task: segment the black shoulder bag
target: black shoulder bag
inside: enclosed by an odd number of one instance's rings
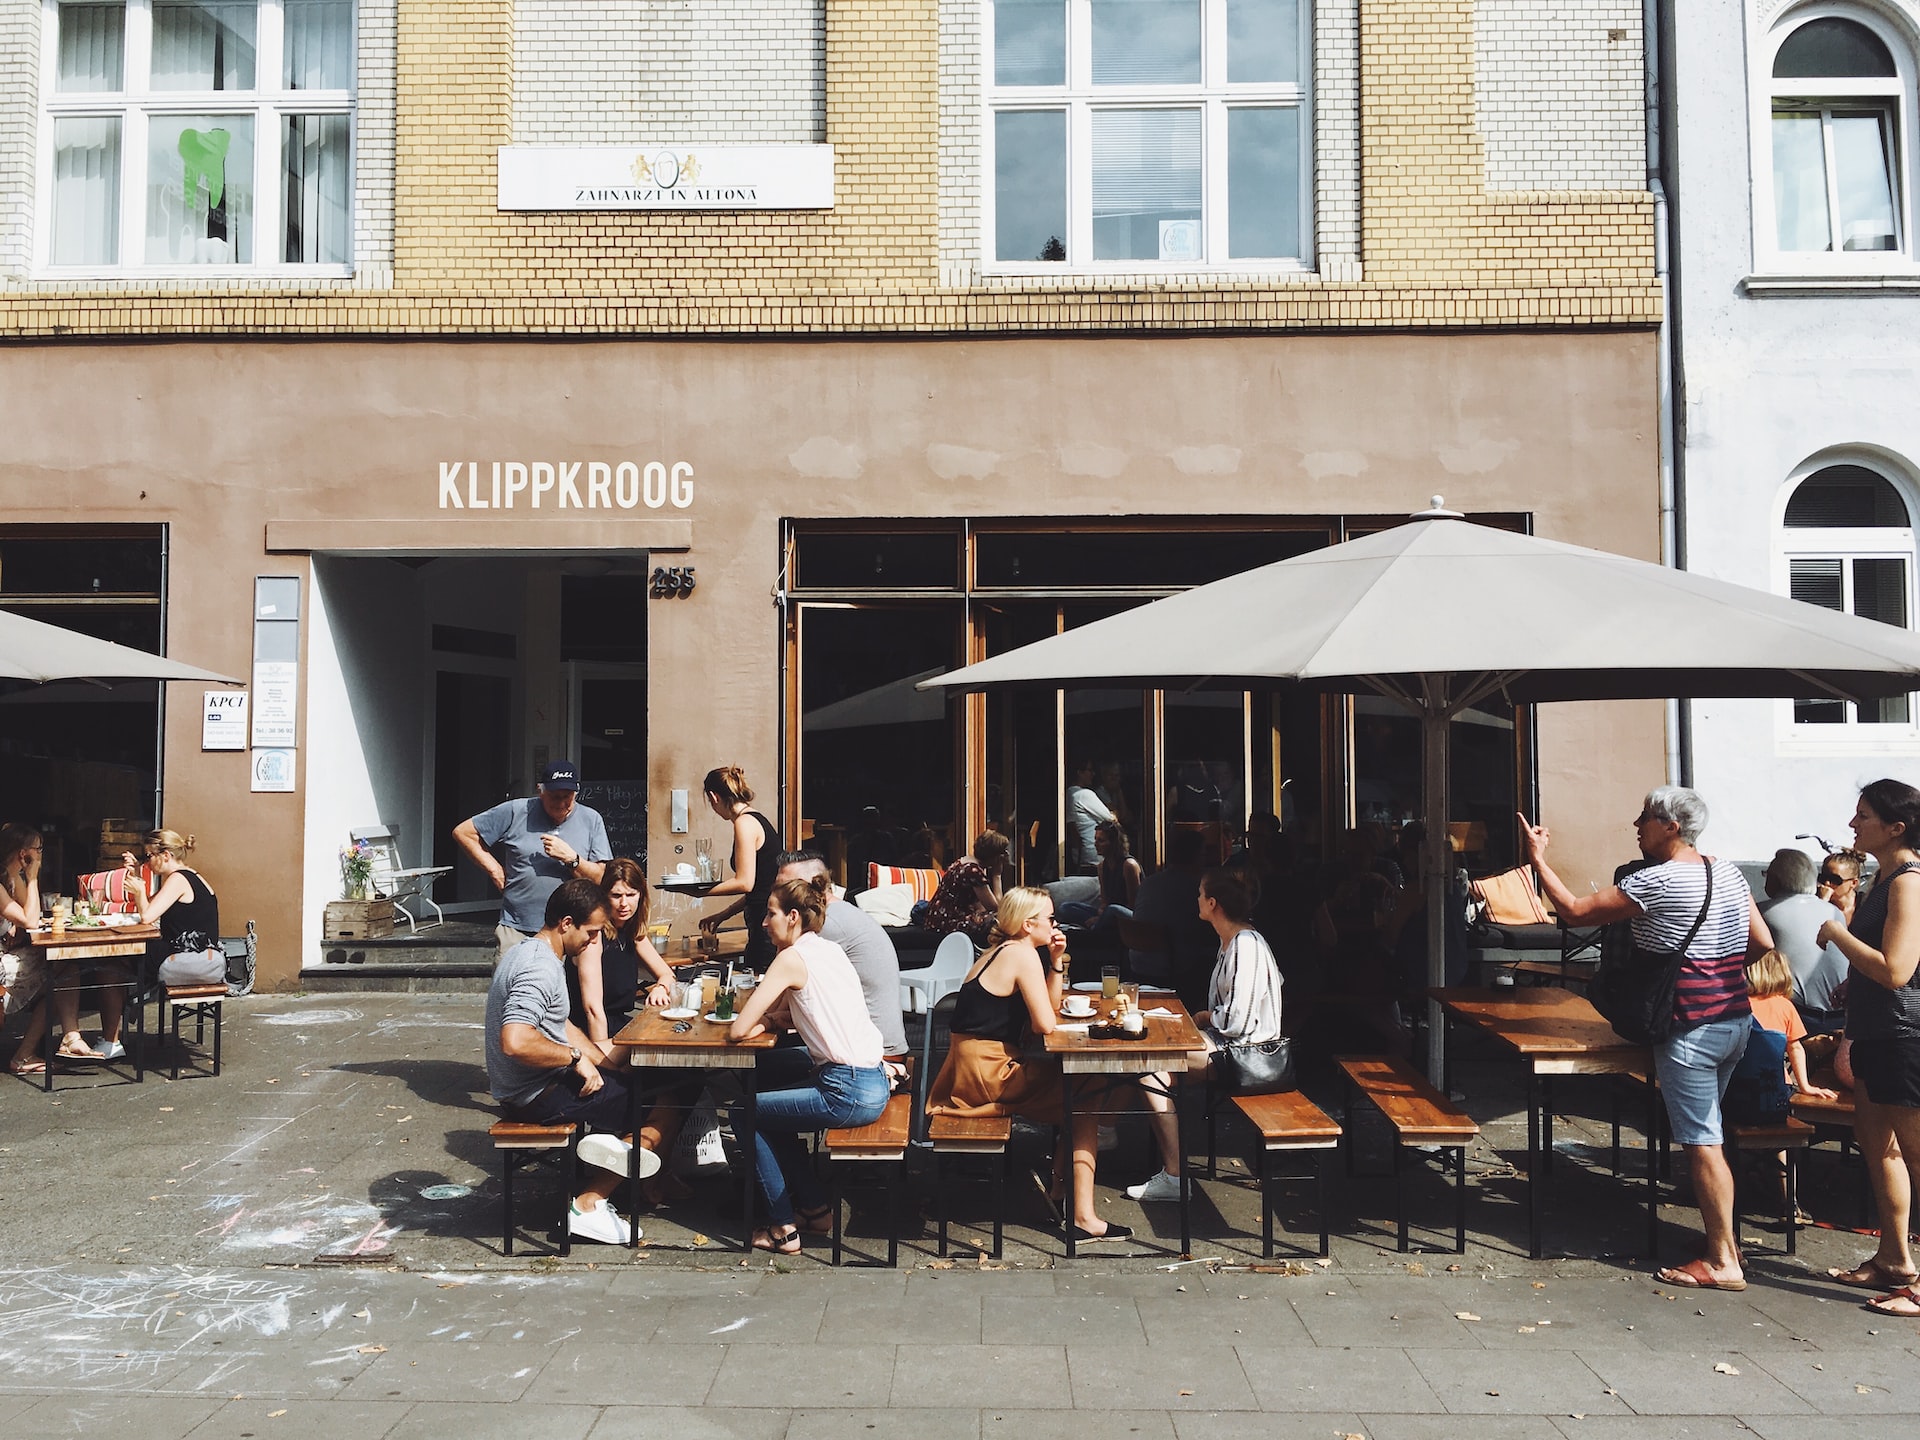
[[[1713,897],[1713,863],[1703,859],[1706,870],[1706,893],[1698,916],[1676,952],[1647,950],[1638,945],[1604,956],[1589,986],[1587,998],[1621,1038],[1635,1045],[1654,1046],[1666,1041],[1674,1032],[1677,979],[1690,947],[1708,915]]]

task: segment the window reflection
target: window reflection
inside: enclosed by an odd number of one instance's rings
[[[802,606],[800,619],[801,813],[823,847],[843,866],[850,889],[865,887],[868,863],[919,868],[949,862],[957,852],[955,763],[959,733],[959,705],[941,692],[920,692],[917,682],[955,667],[959,660],[960,613],[956,605],[914,607]]]

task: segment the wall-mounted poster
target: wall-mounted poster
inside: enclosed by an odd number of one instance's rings
[[[203,751],[245,751],[248,747],[248,692],[244,690],[207,690],[203,696]]]
[[[272,748],[268,749],[255,749],[252,753],[252,792],[292,792],[295,788],[295,750]]]

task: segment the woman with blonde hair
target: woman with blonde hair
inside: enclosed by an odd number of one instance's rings
[[[777,829],[766,815],[750,808],[754,795],[740,766],[729,765],[710,770],[703,781],[703,793],[714,814],[730,823],[733,830],[732,875],[707,891],[708,897],[735,895],[741,897],[717,912],[702,917],[699,923],[702,932],[711,937],[726,919],[742,913],[747,929],[746,965],[762,973],[774,958],[775,949],[763,928],[778,866],[774,863],[783,846]]]
[[[751,1238],[755,1248],[788,1255],[800,1253],[802,1228],[813,1234],[832,1230],[832,1214],[825,1190],[814,1173],[806,1137],[823,1129],[868,1125],[884,1112],[892,1088],[883,1061],[884,1042],[869,1013],[859,977],[844,949],[821,936],[831,892],[827,876],[787,880],[771,888],[765,927],[776,955],[729,1030],[729,1040],[742,1041],[766,1032],[769,1019],[789,1021],[804,1045],[767,1051],[758,1065],[754,1161],[769,1224]]]
[[[1055,924],[1052,899],[1045,889],[1017,887],[1006,891],[997,910],[994,946],[973,965],[958,993],[950,1025],[950,1049],[929,1094],[928,1113],[962,1116],[1015,1115],[1041,1125],[1061,1125],[1064,1120],[1064,1085],[1059,1060],[1025,1052],[1029,1037],[1049,1035],[1058,1025],[1067,968],[1066,939]],[[1130,1228],[1100,1219],[1093,1204],[1098,1118],[1090,1109],[1075,1112],[1071,1137],[1071,1217],[1063,1226],[1063,1234],[1077,1244],[1130,1238]],[[1055,1188],[1061,1187],[1064,1154],[1055,1161]]]
[[[43,852],[43,837],[31,826],[16,823],[0,828],[0,1019],[31,1006],[23,1037],[8,1067],[17,1075],[44,1075],[45,1063],[36,1053],[45,1037],[44,990],[46,963],[28,943],[27,932],[40,921],[41,903],[38,882]]]

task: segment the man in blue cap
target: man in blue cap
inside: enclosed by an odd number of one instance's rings
[[[487,875],[503,898],[497,937],[502,955],[542,929],[548,897],[566,880],[580,878],[599,884],[612,853],[600,813],[577,802],[578,769],[571,761],[557,761],[542,770],[536,798],[507,801],[461,823],[451,833],[465,854]]]

